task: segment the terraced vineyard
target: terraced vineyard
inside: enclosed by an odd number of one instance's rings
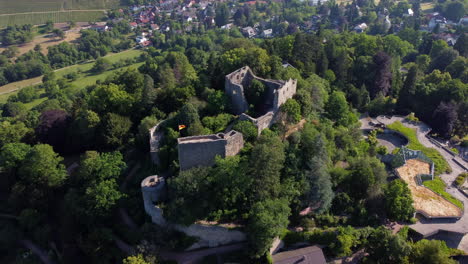
[[[121,0],[12,0],[0,0],[0,14],[11,14],[31,12],[59,11],[70,10],[81,10],[104,9],[115,8],[121,4]]]
[[[11,25],[34,24],[32,25],[43,24],[49,20],[53,21],[55,23],[72,21],[77,22],[93,22],[100,21],[105,15],[104,11],[91,11],[60,11],[48,12],[28,13],[18,14],[0,15],[0,27],[5,27]]]
[[[78,22],[99,21],[104,17],[104,13],[106,9],[114,8],[120,6],[122,0],[13,0],[0,0],[0,28],[16,24],[42,24],[49,20],[56,22],[64,22],[73,21]]]

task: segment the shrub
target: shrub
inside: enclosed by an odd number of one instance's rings
[[[411,113],[407,116],[406,115],[406,120],[413,122],[417,122],[415,123],[419,122],[419,120],[415,115],[413,112]]]
[[[377,149],[377,153],[381,155],[386,155],[388,152],[386,147],[384,146],[378,146]]]
[[[464,172],[464,173],[459,174],[456,179],[455,181],[455,185],[458,187],[462,186],[464,183],[466,179],[467,176],[468,178],[468,172]]]

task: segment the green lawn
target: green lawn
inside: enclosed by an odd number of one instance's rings
[[[451,195],[445,191],[446,187],[446,185],[440,177],[435,177],[435,179],[430,181],[426,181],[422,184],[428,188],[437,193],[460,208],[463,209],[463,203],[455,198]]]
[[[95,84],[97,80],[101,80],[102,81],[104,80],[115,72],[125,69],[130,68],[136,69],[137,68],[143,64],[143,62],[141,62],[129,66],[104,72],[100,74],[97,75],[87,74],[81,76],[75,81],[71,82],[72,85],[75,86],[74,91],[78,91],[90,85]]]
[[[75,65],[60,69],[55,72],[57,77],[63,77],[68,74],[74,72],[80,73],[78,79],[70,83],[73,91],[78,91],[86,87],[86,86],[94,84],[98,80],[105,80],[108,76],[117,71],[131,67],[136,68],[144,63],[135,63],[135,64],[117,69],[111,70],[95,75],[88,71],[94,66],[94,61],[81,64]],[[139,57],[142,53],[142,50],[129,50],[118,53],[110,54],[106,56],[106,59],[112,63],[118,62],[120,60]],[[23,88],[28,86],[41,80],[43,77],[38,77],[9,84],[5,88],[5,86],[0,87],[0,91],[7,91],[8,89]],[[5,103],[10,95],[17,94],[18,90],[13,92],[0,95],[0,103]],[[46,99],[42,98],[27,104],[28,108],[32,108]]]
[[[387,126],[387,128],[397,131],[403,134],[408,138],[409,142],[407,147],[410,149],[422,151],[427,157],[431,159],[434,164],[435,170],[435,175],[439,175],[445,172],[449,173],[452,171],[450,166],[440,153],[435,149],[426,147],[419,142],[415,129],[405,127],[401,122],[397,121]]]
[[[120,61],[118,60],[123,60],[131,58],[135,58],[141,55],[143,51],[134,49],[130,50],[129,50],[118,53],[112,53],[104,57],[111,63],[114,63]],[[84,72],[88,71],[93,67],[94,63],[94,60],[93,62],[89,62],[75,65],[60,69],[59,68],[56,72],[57,77],[62,77],[70,73],[79,71]]]

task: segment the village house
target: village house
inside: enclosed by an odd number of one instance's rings
[[[245,27],[243,28],[242,29],[242,33],[243,33],[245,37],[251,38],[255,36],[256,34],[256,32],[254,28],[250,27]]]
[[[361,33],[365,31],[368,27],[366,23],[362,23],[360,24],[356,26],[355,26],[353,30],[358,33]]]

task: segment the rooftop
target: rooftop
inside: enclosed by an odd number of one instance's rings
[[[178,138],[178,144],[184,144],[197,143],[208,142],[212,141],[225,140],[228,138],[233,136],[239,132],[232,130],[226,134],[222,133],[215,134],[209,135],[192,136],[188,137]]]
[[[326,264],[326,262],[322,249],[316,246],[311,246],[303,248],[294,250],[278,253],[272,256],[274,264],[293,264],[291,263],[298,264]]]

